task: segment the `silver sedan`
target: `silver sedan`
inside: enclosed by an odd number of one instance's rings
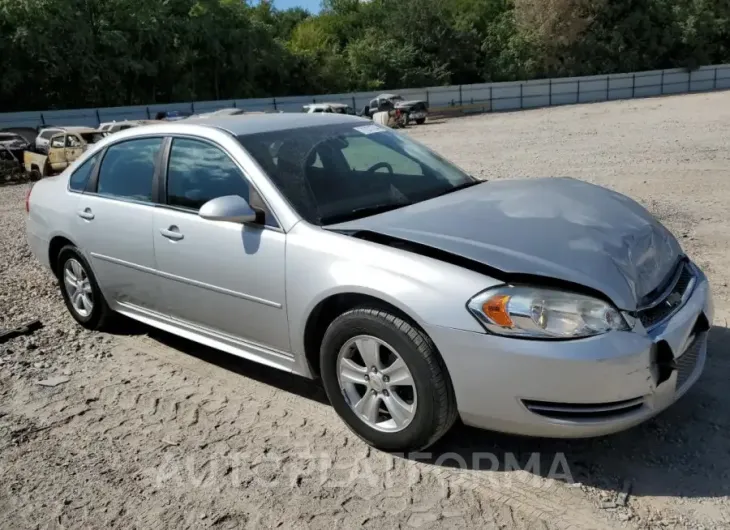
[[[609,190],[567,177],[481,182],[410,138],[360,118],[342,115],[277,114],[212,117],[124,130],[94,145],[63,174],[37,182],[27,197],[27,238],[35,256],[53,272],[70,313],[82,326],[99,330],[117,313],[237,356],[309,378],[320,379],[335,410],[358,436],[377,447],[392,451],[424,448],[442,436],[456,420],[482,428],[534,436],[583,437],[602,435],[635,426],[669,406],[696,382],[705,363],[707,335],[713,316],[708,280],[666,229],[635,201]]]

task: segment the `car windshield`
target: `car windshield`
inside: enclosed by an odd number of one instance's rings
[[[380,213],[430,199],[480,182],[427,148],[403,135],[381,126],[359,122],[316,126],[239,136],[239,141],[264,169],[274,183],[300,215],[309,222],[319,225],[333,224]]]

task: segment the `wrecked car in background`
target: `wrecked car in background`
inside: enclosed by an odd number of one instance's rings
[[[302,112],[309,113],[333,113],[354,115],[354,110],[349,106],[342,103],[323,103],[315,103],[302,106]]]
[[[243,109],[234,107],[229,107],[227,108],[223,108],[208,112],[198,114],[190,116],[190,118],[203,118],[217,116],[233,116],[243,114],[247,112]]]
[[[428,113],[429,103],[424,100],[404,100],[401,96],[394,94],[384,93],[371,100],[369,107],[371,111],[371,115],[376,111],[372,109],[377,109],[378,111],[393,110],[401,111],[406,117],[406,122],[413,122],[420,124],[425,123]]]
[[[72,131],[58,132],[50,137],[48,147],[45,153],[26,150],[23,154],[23,165],[26,171],[30,173],[32,181],[40,178],[57,174],[64,170],[84,152],[88,147],[104,138],[109,133],[96,129],[79,127]]]
[[[158,120],[125,120],[121,121],[116,121],[101,123],[97,129],[102,132],[106,132],[110,134],[123,130],[147,124],[158,123]]]
[[[177,121],[188,118],[194,114],[191,112],[175,110],[171,110],[169,111],[161,111],[156,114],[155,120],[162,121]]]
[[[27,140],[18,134],[10,132],[0,132],[0,183],[4,182],[26,180],[21,162],[25,150],[29,148],[30,144]]]
[[[10,132],[0,132],[0,159],[6,159],[10,155],[18,160],[22,160],[24,151],[30,148],[31,146],[30,142],[25,138],[19,134]]]
[[[57,134],[65,132],[85,132],[93,129],[87,126],[69,126],[45,125],[39,129],[34,140],[34,150],[40,153],[47,153],[51,138]]]

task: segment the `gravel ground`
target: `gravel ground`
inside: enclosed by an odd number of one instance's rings
[[[560,441],[525,439],[457,427],[427,455],[389,455],[369,449],[349,432],[327,404],[322,391],[304,380],[239,360],[140,325],[125,323],[111,334],[83,332],[67,314],[55,285],[32,257],[25,243],[23,203],[26,186],[0,187],[0,327],[9,327],[37,317],[45,328],[0,345],[0,528],[78,528],[82,527],[157,528],[512,528],[525,529],[594,528],[730,528],[729,345],[730,217],[727,212],[730,127],[730,93],[714,93],[470,117],[413,128],[408,132],[483,178],[568,175],[612,188],[640,200],[679,236],[685,249],[709,273],[717,307],[707,367],[699,383],[679,402],[657,418],[627,432],[596,440]],[[40,386],[38,382],[57,377],[58,386]]]

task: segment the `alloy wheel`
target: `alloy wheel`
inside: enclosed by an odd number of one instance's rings
[[[65,288],[71,305],[74,311],[80,316],[84,318],[89,317],[93,310],[93,293],[88,274],[80,262],[73,258],[66,260],[63,272],[63,279]]]
[[[339,385],[347,403],[360,420],[372,428],[384,432],[397,432],[406,428],[415,416],[417,404],[417,394],[414,379],[405,362],[392,346],[380,339],[369,335],[359,335],[348,340],[339,351],[337,361],[337,373]]]

